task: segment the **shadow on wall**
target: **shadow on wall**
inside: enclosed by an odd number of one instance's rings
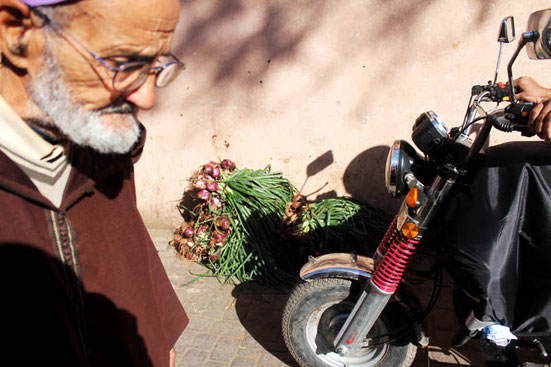
[[[193,58],[197,64],[202,60],[217,60],[217,67],[212,78],[210,87],[215,86],[222,82],[231,82],[245,88],[258,84],[268,71],[270,62],[287,59],[299,53],[301,44],[324,23],[324,19],[333,16],[338,8],[350,6],[345,2],[308,0],[299,2],[293,1],[259,2],[243,0],[220,0],[208,2],[197,0],[180,0],[185,35],[179,39],[175,39],[174,53],[188,60]],[[378,11],[383,26],[374,36],[371,25],[361,23],[359,32],[369,36],[366,47],[368,42],[383,43],[397,34],[403,35],[399,43],[407,50],[413,38],[417,38],[418,34],[413,29],[418,18],[434,4],[433,0],[408,1],[404,0],[377,0],[364,7],[366,15]],[[471,24],[466,24],[464,28],[474,33],[482,25],[496,0],[475,0],[473,4],[473,15]],[[256,59],[258,55],[263,55],[265,63],[251,67],[251,57]],[[358,14],[358,19],[362,19],[362,14]],[[402,47],[397,46],[397,50],[402,51]],[[322,64],[328,60],[319,60]]]
[[[346,169],[343,177],[343,181],[347,194],[355,199],[359,200],[380,209],[388,209],[392,215],[398,209],[401,203],[402,199],[397,199],[390,197],[386,189],[385,182],[385,172],[386,160],[389,150],[389,146],[376,146],[362,152],[352,160]],[[334,163],[333,151],[329,150],[308,164],[306,171],[306,179],[299,191],[302,192],[304,187],[310,178],[322,171]],[[312,193],[306,193],[311,200],[316,202],[325,199],[337,197],[339,195],[333,190],[324,192],[325,185]],[[312,197],[317,193],[317,197]]]
[[[396,199],[389,196],[385,186],[385,177],[384,179],[386,160],[389,150],[389,146],[376,146],[362,152],[352,160],[346,169],[343,178],[343,182],[347,193],[356,199],[366,202],[375,207],[387,210],[389,214],[397,211],[401,203],[402,199]]]
[[[310,1],[298,3],[290,1],[264,2],[260,3],[240,0],[220,0],[211,2],[211,8],[208,17],[186,17],[186,36],[173,47],[176,55],[191,55],[197,61],[214,57],[218,60],[218,69],[211,80],[213,86],[226,81],[236,82],[245,87],[257,84],[264,74],[268,71],[269,65],[272,61],[289,57],[297,53],[299,46],[303,40],[321,24],[320,20],[324,15],[327,3],[323,1]],[[252,31],[235,33],[229,40],[230,45],[220,42],[219,37],[228,35],[216,30],[222,29],[233,30],[228,25],[241,25],[247,21],[254,23],[259,22]],[[180,0],[182,14],[193,14],[203,1],[197,0]],[[252,55],[263,54],[266,62],[259,66],[252,67],[248,61]],[[262,15],[251,18],[250,11],[258,12],[260,8]]]

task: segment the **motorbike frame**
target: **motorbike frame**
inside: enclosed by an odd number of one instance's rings
[[[342,356],[352,355],[366,346],[361,335],[367,335],[390,300],[402,287],[404,274],[407,270],[410,261],[425,232],[456,182],[470,170],[470,164],[486,143],[491,129],[499,126],[498,119],[502,122],[508,119],[504,111],[486,111],[480,104],[491,94],[485,90],[472,97],[462,131],[457,133],[456,137],[450,140],[451,145],[464,139],[463,132],[475,122],[475,116],[479,114],[484,121],[478,134],[461,159],[454,162],[445,160],[437,165],[436,174],[430,185],[425,186],[412,175],[408,181],[409,190],[417,189],[419,193],[418,199],[412,203],[406,198],[387,233],[381,242],[374,256],[373,266],[365,266],[363,261],[358,265],[358,261],[345,265],[337,262],[330,273],[328,265],[318,265],[315,271],[305,271],[305,275],[316,276],[341,276],[345,274],[350,276],[371,275],[367,280],[358,300],[342,328],[333,342],[334,350]],[[404,232],[407,224],[417,229],[417,233],[413,234]],[[521,42],[519,49],[523,47],[526,42]],[[318,263],[327,263],[316,259]]]
[[[526,45],[541,42],[540,31],[532,30],[523,34],[516,51],[510,60],[507,68],[509,83],[508,95],[503,95],[505,88],[496,84],[499,59],[493,84],[473,87],[463,125],[452,134],[437,132],[418,141],[411,135],[417,146],[436,167],[431,183],[424,185],[411,173],[400,178],[410,190],[418,190],[413,201],[405,199],[398,213],[372,258],[351,254],[330,254],[311,259],[301,270],[300,277],[306,281],[322,278],[342,278],[363,282],[363,289],[354,307],[333,343],[334,351],[343,356],[352,355],[362,348],[368,346],[362,335],[366,336],[391,299],[397,299],[410,312],[416,315],[413,323],[419,343],[424,346],[429,345],[424,318],[430,307],[423,311],[420,303],[416,296],[409,288],[403,277],[421,239],[456,182],[469,173],[472,162],[486,144],[492,126],[504,132],[520,131],[525,135],[530,136],[525,124],[532,107],[531,103],[517,103],[513,86],[512,66],[521,49]],[[498,40],[500,44],[500,58],[502,44],[514,40],[514,24],[511,16],[503,20]],[[433,111],[420,116],[414,127],[414,133],[424,123],[424,127],[435,128],[441,126]],[[493,102],[510,101],[510,105],[503,111],[485,110],[479,103],[488,101]],[[479,120],[485,120],[472,144],[468,136],[471,125]],[[541,11],[532,15],[529,22],[539,26],[539,20],[550,17]],[[434,144],[443,150],[451,149],[446,156],[431,157]],[[551,59],[551,52],[545,46],[539,47],[545,54],[543,58]],[[540,342],[538,346],[542,355],[546,352]],[[513,31],[511,38],[508,31],[510,25]],[[439,145],[443,141],[449,145]]]

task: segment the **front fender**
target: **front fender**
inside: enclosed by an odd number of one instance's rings
[[[374,268],[374,264],[372,259],[368,257],[345,253],[333,253],[311,258],[300,270],[300,276],[303,280],[308,281],[320,278],[333,278],[337,277],[357,280],[361,278],[370,278]]]

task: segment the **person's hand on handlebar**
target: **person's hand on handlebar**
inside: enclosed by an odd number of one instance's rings
[[[527,102],[536,103],[542,102],[544,100],[551,98],[551,89],[545,88],[540,85],[531,77],[524,76],[517,79],[513,82],[514,86],[521,91],[515,94],[516,99]]]
[[[528,127],[531,131],[535,133],[542,139],[547,141],[551,140],[551,89],[545,88],[540,85],[532,78],[523,76],[517,79],[513,82],[515,87],[516,87],[521,91],[514,96],[519,100],[536,104],[533,108],[529,118]]]
[[[528,126],[530,130],[538,135],[542,139],[546,141],[551,140],[551,99],[546,99],[536,104],[533,108],[529,118]]]

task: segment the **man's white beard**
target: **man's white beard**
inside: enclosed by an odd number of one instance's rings
[[[90,147],[101,153],[127,153],[139,139],[140,131],[139,124],[132,114],[126,111],[125,116],[131,123],[131,127],[126,129],[117,129],[103,124],[100,118],[101,113],[97,111],[84,111],[81,106],[72,104],[69,91],[63,80],[63,76],[57,65],[56,55],[46,45],[43,56],[44,68],[30,84],[30,96],[32,100],[49,118],[47,123],[56,127],[73,142],[79,145]]]

